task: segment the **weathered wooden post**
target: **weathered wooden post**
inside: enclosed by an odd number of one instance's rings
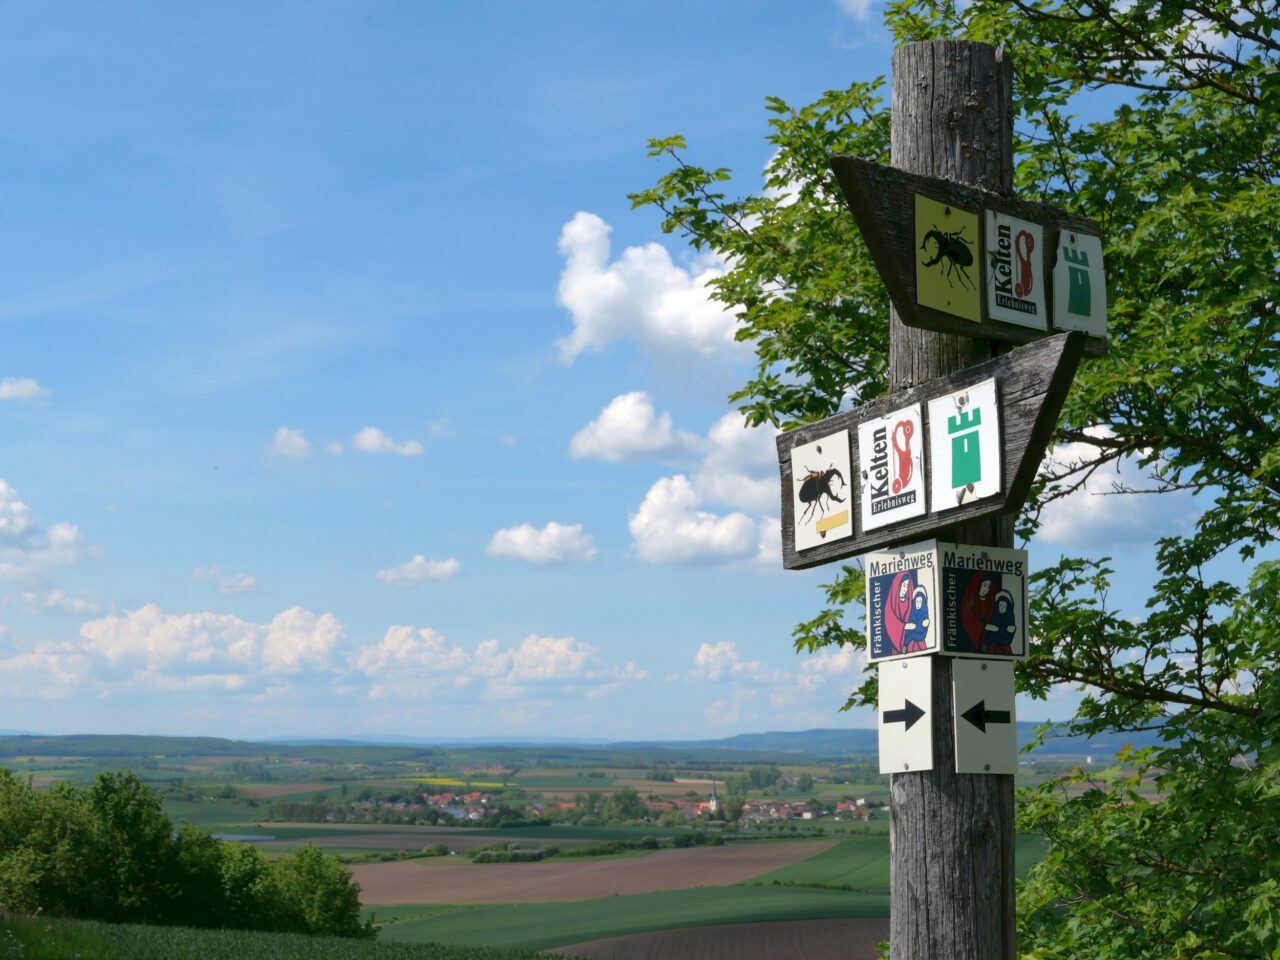
[[[892,775],[891,842],[891,960],[1014,960],[1013,776],[955,773],[951,657],[936,657],[933,667],[933,702],[927,719],[933,724],[933,769]],[[1004,192],[1012,188],[1012,68],[1002,50],[976,42],[944,40],[905,44],[893,52],[891,162],[896,168]],[[891,321],[890,376],[894,392],[960,370],[993,356],[993,342],[905,326],[894,311]],[[1007,515],[960,527],[951,537],[962,544],[1012,546],[1012,522]]]
[[[1010,960],[1014,957],[1013,792],[1016,752],[1013,661],[1028,655],[1027,552],[1012,549],[1012,518],[1028,495],[1081,356],[1106,352],[1106,295],[1100,226],[1086,217],[1012,196],[1011,64],[988,44],[936,41],[903,46],[894,52],[892,167],[851,156],[832,157],[831,165],[892,303],[889,395],[778,435],[784,568],[800,569],[861,555],[865,560],[868,658],[879,669],[879,769],[892,775],[892,960]],[[1000,351],[995,343],[1023,345]]]

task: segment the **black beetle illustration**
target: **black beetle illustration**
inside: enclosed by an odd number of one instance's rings
[[[974,256],[969,248],[973,244],[962,236],[963,229],[953,232],[942,232],[936,226],[925,233],[919,250],[927,252],[927,246],[932,241],[938,248],[933,258],[921,264],[926,268],[935,266],[946,259],[945,275],[950,286],[954,286],[951,280],[953,273],[958,274],[963,284],[970,289],[975,289],[967,271],[974,261]]]
[[[832,466],[825,470],[816,470],[808,469],[802,481],[798,495],[800,502],[808,505],[801,519],[801,523],[807,522],[816,509],[820,515],[825,515],[824,497],[839,503],[846,502],[831,489],[832,477],[839,479],[842,490],[847,485],[840,470]]]

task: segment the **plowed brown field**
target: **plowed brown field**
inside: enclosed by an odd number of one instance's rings
[[[835,840],[732,844],[721,847],[698,847],[659,851],[645,856],[618,859],[502,864],[475,864],[462,858],[443,858],[428,862],[410,860],[383,864],[355,865],[351,869],[362,890],[361,901],[368,905],[420,903],[465,904],[555,902],[737,883],[808,858],[834,846]]]
[[[554,949],[555,954],[616,960],[774,960],[781,957],[802,957],[806,960],[875,960],[877,943],[889,937],[889,919],[828,919],[723,925],[659,931],[605,939]]]

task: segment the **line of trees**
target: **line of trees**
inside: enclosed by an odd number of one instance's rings
[[[46,914],[114,922],[280,931],[348,937],[373,937],[374,927],[360,921],[359,886],[339,860],[308,845],[272,863],[251,846],[223,841],[189,823],[178,829],[162,809],[160,796],[132,773],[102,773],[88,789],[62,783],[44,792],[0,767],[0,911]]]

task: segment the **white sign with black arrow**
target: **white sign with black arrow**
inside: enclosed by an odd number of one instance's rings
[[[897,773],[933,769],[932,725],[927,713],[932,702],[932,657],[925,656],[888,662],[879,665],[879,756],[881,773]]]
[[[1005,661],[958,658],[953,661],[954,728],[957,773],[1012,774],[1016,772],[1017,754],[1013,662]]]

